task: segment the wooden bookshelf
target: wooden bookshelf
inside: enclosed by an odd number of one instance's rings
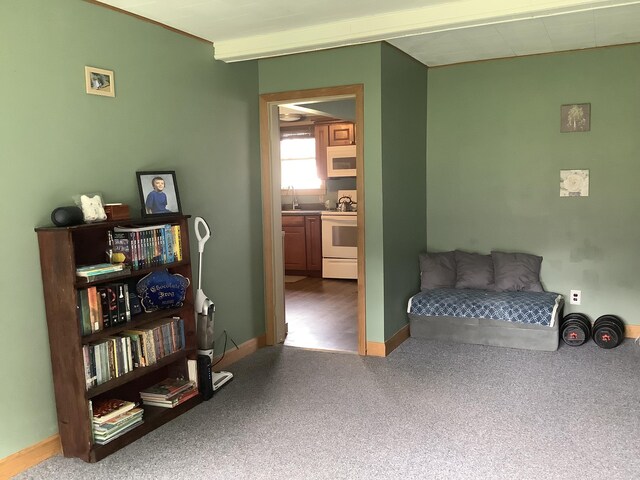
[[[89,410],[89,401],[104,398],[119,398],[140,403],[139,391],[169,376],[187,376],[187,358],[196,359],[196,330],[192,287],[188,287],[184,304],[180,307],[135,315],[125,324],[116,325],[88,335],[81,335],[80,316],[77,306],[78,291],[94,285],[123,282],[133,285],[147,274],[157,270],[166,269],[192,280],[189,241],[188,216],[174,215],[164,217],[94,223],[68,227],[40,227],[35,229],[38,236],[43,286],[49,338],[59,432],[64,455],[94,462],[101,459],[134,441],[201,402],[201,397],[197,396],[172,409],[144,406],[143,424],[104,445],[92,444],[92,426]],[[87,390],[82,347],[129,329],[142,328],[147,324],[166,317],[181,317],[184,323],[185,348],[161,358],[153,365],[138,368]],[[76,266],[105,263],[110,231],[116,226],[143,226],[168,224],[180,225],[180,235],[183,255],[181,261],[114,275],[97,281],[88,281],[75,276]]]

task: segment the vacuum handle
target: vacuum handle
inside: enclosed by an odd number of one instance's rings
[[[196,236],[198,240],[198,249],[199,253],[203,253],[205,244],[211,236],[211,232],[209,227],[206,221],[201,217],[196,217],[195,220],[194,225]],[[204,236],[201,232],[200,226],[204,228]]]

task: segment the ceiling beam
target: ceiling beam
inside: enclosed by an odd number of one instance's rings
[[[556,15],[627,5],[638,4],[640,0],[627,1],[613,0],[545,0],[541,1],[521,0],[463,0],[437,4],[420,8],[359,17],[312,26],[293,28],[273,33],[248,36],[233,39],[214,41],[215,58],[227,62],[232,62],[316,50],[422,34]]]

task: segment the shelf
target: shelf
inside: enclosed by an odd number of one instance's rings
[[[82,337],[81,340],[82,344],[88,344],[109,336],[112,336],[124,331],[134,329],[158,319],[167,318],[178,316],[184,308],[184,306],[170,309],[162,309],[152,312],[146,313],[142,313],[132,317],[132,320],[126,323],[106,328],[100,331]]]
[[[94,462],[99,461],[114,452],[140,438],[176,417],[186,412],[197,405],[202,402],[202,396],[198,395],[173,408],[163,408],[146,406],[142,405],[144,409],[143,419],[143,423],[129,432],[105,445],[93,445],[89,453],[89,461]]]
[[[75,287],[79,289],[106,283],[111,283],[115,281],[126,281],[127,279],[141,277],[163,268],[170,269],[189,264],[191,263],[185,260],[180,261],[137,270],[131,270],[123,273],[117,272],[110,273],[95,280],[89,280],[83,277],[76,277]]]
[[[90,223],[86,223],[78,225],[64,227],[50,226],[45,226],[37,227],[33,230],[37,232],[51,231],[70,230],[74,231],[88,229],[93,229],[102,227],[107,229],[119,226],[127,226],[131,225],[140,226],[171,223],[176,223],[192,217],[189,215],[185,215],[173,214],[164,216],[158,215],[147,218],[134,218]]]
[[[132,371],[101,384],[91,388],[85,392],[88,399],[95,397],[115,388],[141,377],[183,358],[195,353],[196,349],[190,349],[188,350],[181,350],[170,355],[161,358],[154,364],[149,366],[136,368]]]
[[[195,358],[197,346],[193,288],[186,289],[183,306],[134,315],[131,321],[81,336],[81,315],[78,308],[78,292],[89,287],[111,283],[126,283],[135,290],[135,282],[152,272],[167,269],[188,278],[193,285],[190,256],[188,215],[179,214],[146,218],[101,222],[65,227],[36,227],[39,249],[43,291],[45,301],[59,434],[64,456],[95,462],[136,440],[202,401],[198,396],[173,409],[145,409],[144,423],[106,445],[94,445],[91,436],[92,422],[87,413],[88,401],[103,398],[139,398],[139,391],[167,376],[187,374],[187,358]],[[160,319],[178,317],[183,319],[184,349],[159,359],[154,365],[138,368],[87,390],[86,370],[84,354],[87,346],[131,329],[152,328]],[[180,225],[180,239],[183,255],[180,261],[127,272],[116,272],[92,281],[76,277],[76,266],[102,263],[108,246],[108,232],[117,226],[152,226],[164,224]],[[111,354],[114,364],[119,361]]]

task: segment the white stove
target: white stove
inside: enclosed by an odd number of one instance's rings
[[[323,211],[321,215],[322,220],[323,278],[357,279],[357,239],[358,235],[357,218],[357,212]],[[339,198],[343,196],[350,196],[355,203],[355,191],[338,191]]]

